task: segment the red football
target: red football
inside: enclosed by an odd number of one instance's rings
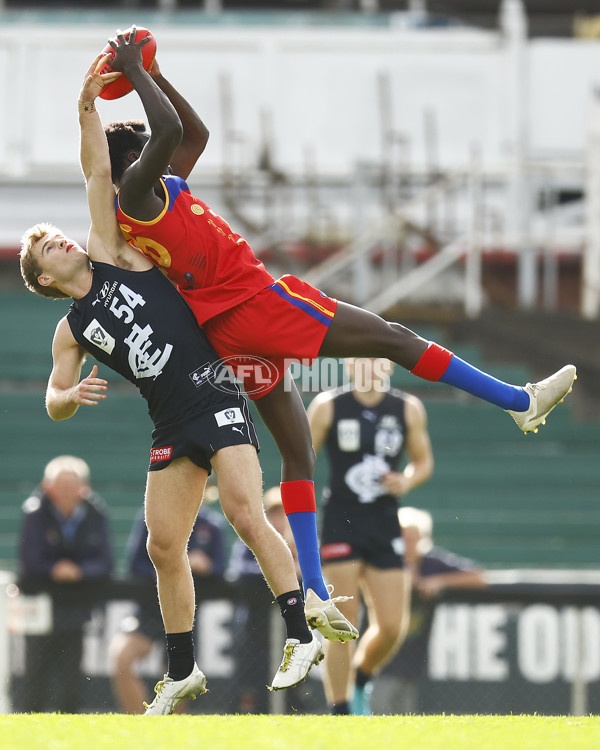
[[[120,98],[132,91],[133,87],[125,75],[122,75],[116,80],[104,86],[99,95],[103,99],[111,100]],[[150,37],[150,41],[145,44],[142,48],[143,67],[148,71],[153,64],[156,52],[156,41],[153,35],[148,29],[140,27],[136,27],[136,32],[135,41],[137,42],[146,37]],[[111,54],[114,58],[114,51],[108,43],[103,50],[103,54]],[[112,71],[108,61],[100,72],[107,73]],[[128,41],[133,28],[133,26],[122,33]]]

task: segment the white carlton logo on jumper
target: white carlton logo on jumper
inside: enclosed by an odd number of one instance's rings
[[[347,486],[358,496],[358,500],[362,503],[368,503],[372,502],[381,496],[387,494],[387,490],[382,486],[381,481],[382,477],[390,471],[390,466],[382,457],[365,454],[361,461],[353,465],[345,474],[344,479]]]
[[[152,345],[150,340],[150,336],[153,332],[151,326],[147,325],[143,328],[134,323],[131,333],[124,342],[130,347],[128,361],[132,371],[137,379],[148,377],[155,378],[162,373],[162,369],[168,360],[173,347],[169,344],[165,345],[164,351],[157,349],[150,353],[149,350]]]

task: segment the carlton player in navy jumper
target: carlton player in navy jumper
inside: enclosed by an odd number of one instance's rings
[[[327,698],[333,713],[368,714],[371,679],[392,656],[405,635],[409,617],[410,575],[404,568],[401,533],[397,513],[398,500],[430,477],[433,469],[433,458],[424,408],[420,400],[411,395],[389,388],[389,375],[394,365],[387,359],[354,359],[345,361],[352,381],[352,387],[322,393],[313,400],[308,411],[315,449],[326,447],[329,469],[329,481],[325,490],[321,537],[321,555],[324,574],[329,583],[355,596],[342,609],[352,622],[357,622],[360,591],[364,596],[368,612],[368,628],[359,640],[353,660],[351,649],[334,643],[327,644],[325,685]],[[405,453],[408,462],[402,466]]]
[[[257,455],[257,441],[244,397],[237,390],[226,394],[211,386],[216,356],[187,305],[161,271],[125,241],[116,222],[107,143],[92,100],[113,74],[99,74],[105,59],[99,56],[90,67],[80,94],[81,162],[86,182],[91,224],[86,251],[51,225],[35,225],[22,238],[21,271],[29,289],[47,297],[74,297],[69,313],[58,323],[52,346],[53,364],[46,395],[47,411],[55,421],[72,417],[81,405],[97,405],[106,397],[107,381],[97,377],[97,365],[80,381],[86,352],[135,383],[147,402],[155,426],[145,500],[149,553],[157,573],[158,592],[167,639],[168,675],[156,686],[157,697],[147,709],[148,714],[170,714],[177,703],[206,691],[206,679],[195,663],[193,643],[194,589],[186,547],[211,468],[217,475],[223,511],[240,536],[254,552],[282,610],[288,634],[282,664],[273,681],[273,689],[288,688],[305,678],[312,664],[323,658],[319,639],[308,630],[292,556],[284,540],[266,520],[261,500],[262,480]]]

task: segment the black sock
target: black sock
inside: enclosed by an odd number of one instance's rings
[[[166,633],[166,645],[168,664],[168,677],[176,681],[184,679],[190,675],[194,668],[195,659],[194,654],[194,650],[193,635],[192,631],[180,633]]]
[[[307,625],[304,612],[304,603],[301,591],[299,589],[282,594],[277,597],[277,602],[280,606],[281,612],[285,622],[287,634],[287,638],[293,638],[298,640],[302,643],[308,643],[312,640],[312,636]]]
[[[364,688],[367,683],[371,682],[373,675],[367,674],[358,668],[357,667],[355,679],[355,683],[356,687],[360,688]]]
[[[350,715],[349,703],[347,701],[343,701],[332,705],[331,708],[331,715]]]

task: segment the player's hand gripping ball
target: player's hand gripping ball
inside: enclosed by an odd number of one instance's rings
[[[136,27],[136,33],[134,41],[137,42],[146,37],[150,37],[150,41],[146,42],[141,49],[143,62],[143,66],[146,71],[150,70],[154,61],[156,52],[156,41],[153,35],[148,29],[141,27]],[[111,100],[121,98],[132,91],[133,87],[125,75],[121,75],[118,79],[104,86],[99,95],[103,99]],[[115,52],[110,44],[107,44],[101,54],[110,55],[113,60]],[[110,60],[108,60],[100,72],[101,74],[111,72]],[[123,32],[124,40],[129,41],[131,33],[134,27],[132,27]]]

